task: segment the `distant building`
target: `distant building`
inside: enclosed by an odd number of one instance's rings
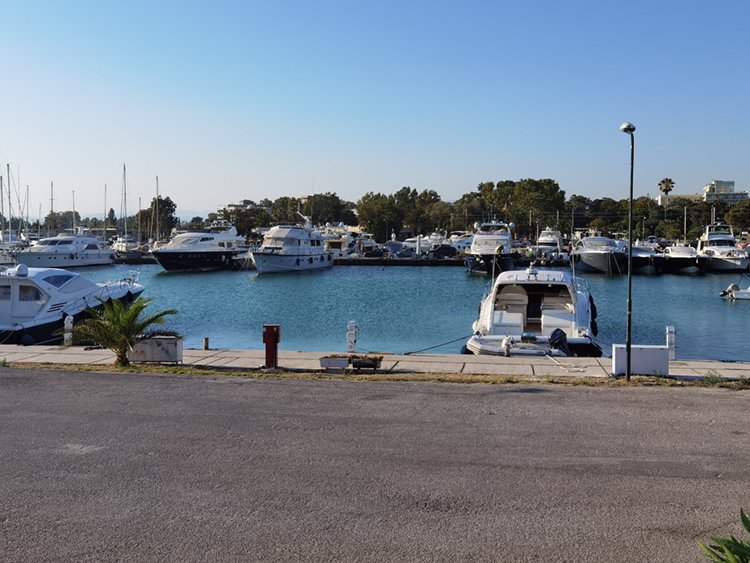
[[[722,201],[731,205],[738,202],[743,201],[748,199],[748,192],[735,192],[735,181],[725,181],[713,180],[703,187],[703,202],[711,202]]]
[[[237,203],[230,203],[218,208],[218,213],[220,214],[225,211],[232,215],[239,211],[245,211],[253,209],[262,209],[266,211],[270,216],[271,212],[271,208],[258,206],[254,201],[248,199],[244,199]]]
[[[677,199],[683,199],[687,200],[691,202],[696,202],[703,201],[703,194],[678,194],[670,191],[669,197],[669,201],[672,202]],[[667,197],[662,193],[657,196],[654,199],[658,205],[663,206],[666,204]]]
[[[749,196],[748,191],[740,192],[735,192],[735,181],[729,181],[711,180],[707,185],[703,187],[702,193],[696,194],[677,194],[672,192],[668,195],[670,202],[678,198],[688,200],[692,202],[697,202],[701,201],[710,203],[720,201],[728,203],[730,205],[742,201],[747,200]],[[667,198],[662,192],[653,199],[661,206],[665,205]]]

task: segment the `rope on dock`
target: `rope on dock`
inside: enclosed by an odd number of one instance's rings
[[[545,357],[547,357],[557,364],[561,368],[568,372],[577,372],[582,373],[586,371],[583,368],[570,364],[565,365],[560,362],[554,357],[548,354],[545,354]]]
[[[444,346],[450,344],[463,340],[467,340],[473,335],[471,334],[446,342],[433,346],[419,350],[410,352],[406,352],[406,353],[402,355],[409,355],[416,354]]]

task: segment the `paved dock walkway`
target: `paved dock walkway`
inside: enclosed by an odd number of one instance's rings
[[[499,357],[450,354],[418,354],[411,355],[383,354],[382,364],[377,373],[408,373],[510,376],[534,378],[558,377],[585,378],[609,378],[612,371],[612,358]],[[0,345],[0,359],[12,364],[58,364],[107,366],[113,363],[114,355],[107,350],[77,347]],[[182,364],[198,368],[229,368],[247,370],[259,370],[265,366],[265,350],[184,349]],[[674,360],[669,362],[669,376],[687,379],[712,376],[736,379],[750,376],[750,363],[703,360]],[[278,367],[283,370],[321,372],[319,359],[328,352],[297,352],[280,350]],[[363,368],[362,373],[372,372]]]

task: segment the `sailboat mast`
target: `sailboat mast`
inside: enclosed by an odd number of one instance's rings
[[[127,199],[126,176],[126,167],[124,163],[123,166],[122,192],[121,211],[121,216],[123,219],[123,234],[127,236]]]
[[[156,222],[155,220],[156,228],[156,239],[157,243],[160,239],[159,226],[159,210],[158,206],[159,202],[159,185],[158,174],[156,177],[156,191],[155,216]]]
[[[141,214],[142,216],[141,209],[141,198],[139,195],[138,202],[138,213],[137,230],[136,249],[140,248],[141,240]]]
[[[9,214],[9,221],[8,242],[12,242],[13,239],[12,234],[12,210],[11,187],[10,172],[9,163],[6,164],[8,182],[7,183],[8,194]]]
[[[0,237],[4,237],[4,224],[5,220],[4,211],[3,182],[3,178],[0,174]]]

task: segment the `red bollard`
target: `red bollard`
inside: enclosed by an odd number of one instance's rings
[[[276,368],[278,365],[278,344],[280,340],[280,324],[263,324],[263,341],[265,345],[265,368]]]

